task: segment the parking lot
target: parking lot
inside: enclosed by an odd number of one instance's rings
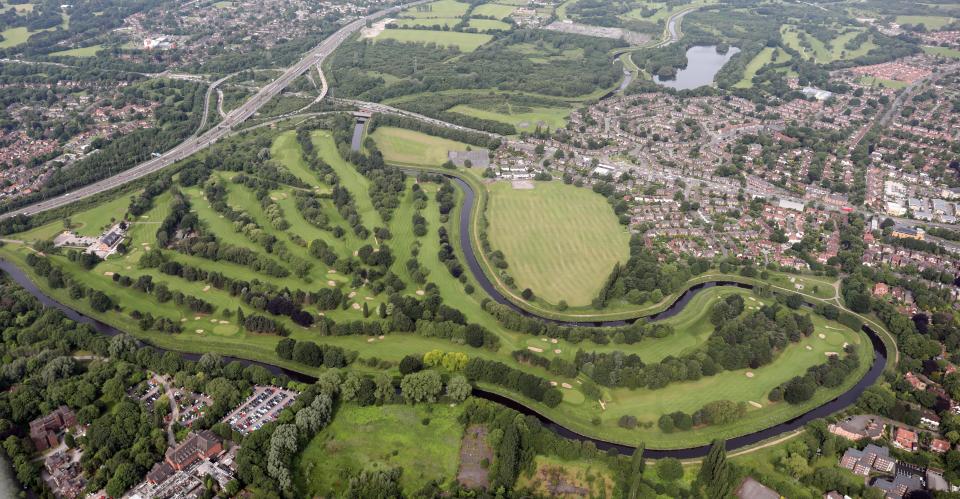
[[[276,419],[279,413],[293,402],[299,394],[293,391],[271,386],[255,386],[253,395],[241,404],[223,420],[230,425],[232,429],[245,435],[260,428],[265,424]]]

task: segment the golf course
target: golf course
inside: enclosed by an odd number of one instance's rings
[[[11,234],[0,249],[0,257],[23,269],[44,293],[73,309],[166,349],[193,353],[216,352],[317,376],[325,370],[277,355],[278,335],[253,331],[240,318],[263,313],[218,283],[222,278],[298,293],[339,290],[339,306],[322,308],[304,301],[303,310],[337,323],[377,321],[376,310],[389,310],[397,299],[438,299],[496,338],[496,347],[473,347],[456,338],[384,329],[382,335],[331,334],[315,323],[305,326],[285,315],[271,315],[269,319],[284,327],[288,338],[341,348],[356,359],[349,368],[369,375],[385,371],[394,375],[405,356],[422,356],[427,351],[462,353],[467,357],[495,361],[545,379],[562,390],[562,401],[554,408],[494,383],[478,382],[479,387],[520,402],[580,434],[631,445],[644,440],[649,448],[678,449],[709,443],[713,438],[740,436],[793,418],[849,390],[866,373],[874,357],[865,334],[811,313],[814,333],[777,351],[773,362],[753,370],[726,370],[694,381],[671,382],[665,388],[600,387],[600,398],[587,396],[586,385],[595,386],[583,372],[559,374],[545,365],[530,363],[510,353],[535,352],[548,363],[555,358],[574,364],[577,353],[635,355],[647,364],[700,355],[714,329],[709,320],[710,309],[733,294],[746,304],[743,315],[774,305],[774,300],[731,285],[701,289],[676,314],[657,323],[667,326],[668,336],[643,338],[633,343],[577,341],[513,331],[483,308],[488,296],[470,271],[455,276],[442,258],[448,240],[458,241],[464,194],[440,180],[406,177],[395,208],[386,216],[380,198],[372,196],[375,180],[339,155],[335,133],[318,127],[302,134],[293,130],[259,130],[204,154],[218,155],[254,142],[270,144],[264,160],[284,182],[263,183],[251,175],[220,167],[207,172],[203,184],[192,184],[181,177],[197,164],[181,165],[171,187],[153,196],[151,206],[137,216],[124,216],[131,198],[143,192],[142,184],[20,234]],[[488,212],[490,244],[504,253],[509,271],[521,288],[530,287],[540,300],[588,304],[614,264],[628,258],[628,236],[604,198],[588,189],[553,181],[516,185],[509,182],[490,183]],[[223,259],[159,244],[157,229],[176,207],[186,202],[199,230],[219,243],[274,262],[276,268],[307,262],[298,272],[280,276]],[[858,370],[838,386],[819,388],[812,399],[796,404],[768,400],[769,392],[851,344],[859,359]],[[125,248],[89,270],[67,249],[39,255],[36,249],[66,230],[94,238],[121,219],[128,219]],[[374,135],[386,158],[421,158],[421,164],[433,165],[441,158],[438,152],[462,144],[403,129],[380,128]],[[655,424],[662,415],[677,411],[694,412],[712,399],[748,404],[744,416],[732,424],[709,425],[682,432],[665,432]],[[383,252],[388,247],[393,258],[379,272],[397,276],[391,292],[351,275],[350,268],[360,268],[359,250]],[[158,300],[156,293],[125,287],[121,283],[149,281],[209,305],[198,312],[185,299]],[[179,327],[177,332],[160,332],[138,320],[142,310],[164,318]],[[40,258],[57,268],[70,285],[39,275],[31,263]],[[144,262],[161,258],[178,268],[191,267],[209,274],[174,273],[170,264],[159,267]],[[113,306],[100,311],[85,297],[95,292],[107,296]],[[311,250],[321,241],[339,263],[327,264]],[[304,483],[305,490],[320,494],[338,487],[334,482]],[[322,173],[301,147],[307,139],[317,159],[330,169]],[[450,212],[441,214],[441,191],[447,190],[455,199]],[[332,192],[349,192],[348,205],[334,206]],[[618,423],[624,415],[634,417],[640,424],[628,430]],[[303,210],[302,199],[312,197],[318,201],[318,210]],[[434,472],[426,470],[407,485],[416,488]],[[313,468],[324,464],[311,461],[309,449],[300,465]],[[477,174],[462,168],[455,173],[476,182]],[[426,231],[418,231],[410,221],[421,217]],[[454,245],[456,259],[465,262],[462,248]],[[403,459],[431,459],[428,448],[423,455]],[[310,446],[325,446],[322,434]],[[272,241],[272,251],[265,251],[264,237]],[[363,447],[371,444],[357,441],[345,445]],[[246,220],[243,227],[230,219]]]

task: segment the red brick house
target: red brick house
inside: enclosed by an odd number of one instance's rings
[[[61,406],[47,415],[29,422],[30,430],[30,437],[39,452],[58,445],[58,432],[76,425],[76,418],[74,412],[66,406]]]

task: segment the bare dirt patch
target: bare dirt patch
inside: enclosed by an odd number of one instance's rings
[[[510,182],[513,188],[513,189],[522,190],[531,190],[535,188],[535,184],[531,181],[527,180],[514,180]]]
[[[369,27],[361,28],[361,38],[374,38],[384,31],[386,25],[396,20],[392,18],[387,18],[373,24]]]
[[[489,488],[489,472],[488,468],[494,457],[493,449],[487,444],[487,437],[488,431],[486,427],[481,425],[471,425],[466,430],[461,444],[460,455],[460,464],[457,476],[458,481],[467,488]],[[482,465],[486,462],[487,466]]]

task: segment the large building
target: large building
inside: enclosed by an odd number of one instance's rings
[[[47,415],[36,419],[30,422],[30,436],[37,450],[42,451],[57,446],[59,442],[58,433],[67,428],[74,426],[76,423],[75,413],[66,406],[61,406]]]
[[[204,431],[190,433],[184,441],[175,447],[168,449],[165,455],[165,460],[174,470],[181,471],[196,462],[213,456],[221,452],[223,448],[222,443],[219,437],[209,430],[202,430]]]
[[[882,472],[890,472],[894,469],[895,461],[889,454],[889,449],[871,444],[869,444],[862,450],[852,449],[848,449],[841,458],[840,465],[856,474],[863,476],[868,476],[874,470]]]

